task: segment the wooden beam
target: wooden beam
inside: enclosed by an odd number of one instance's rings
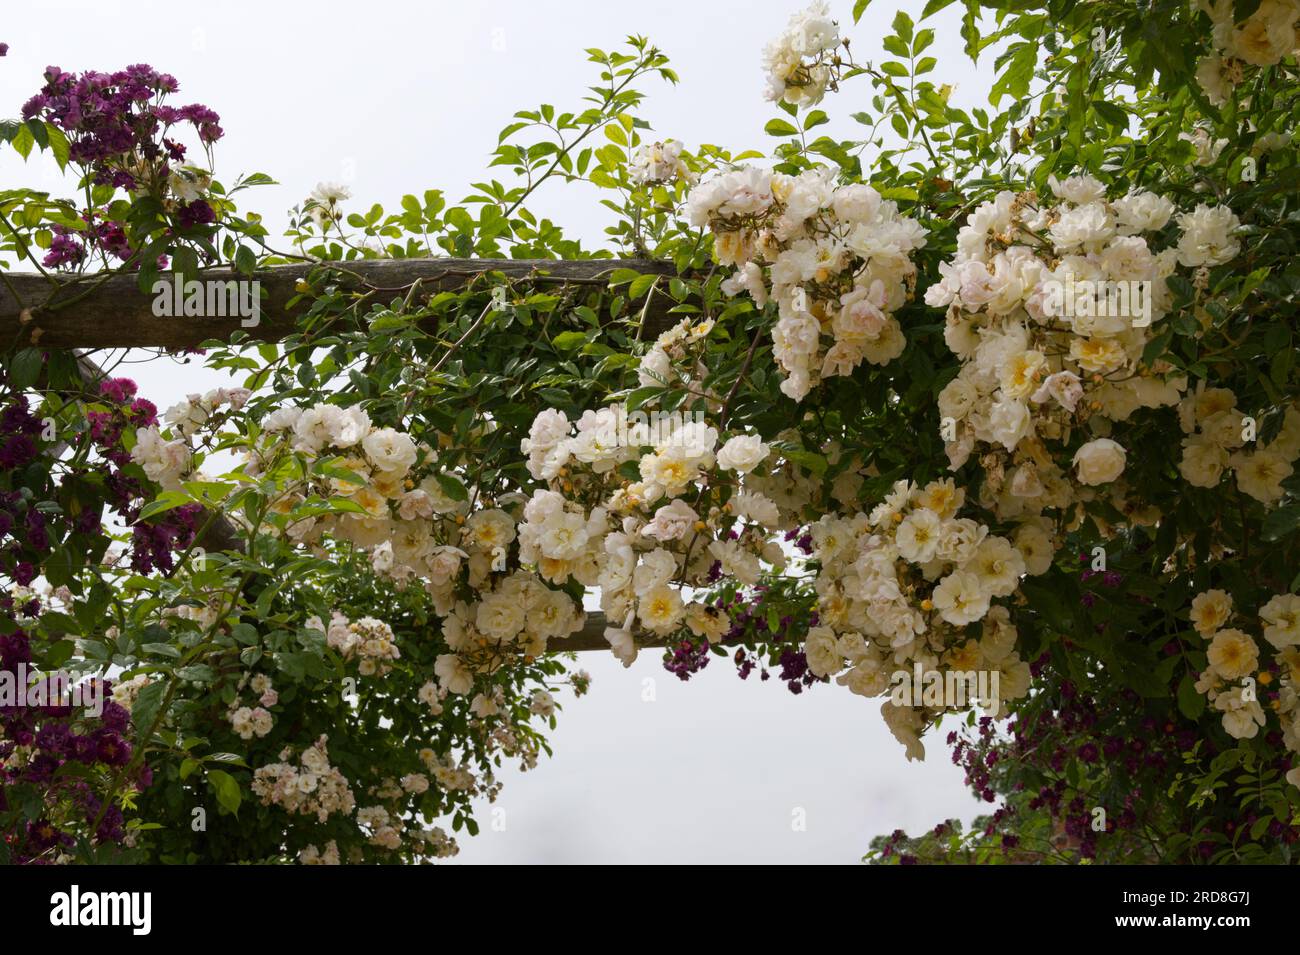
[[[7,283],[0,283],[0,347],[37,345],[58,349],[88,349],[129,347],[192,348],[209,339],[227,340],[242,327],[240,317],[160,317],[155,314],[153,293],[140,291],[135,274],[86,275],[62,284],[52,297],[49,279],[35,273],[6,273]],[[296,284],[321,265],[338,268],[338,281],[361,290],[374,289],[396,296],[407,291],[417,279],[429,293],[459,288],[486,272],[500,272],[510,277],[542,283],[602,286],[617,269],[631,269],[645,274],[676,275],[673,263],[646,259],[522,260],[486,259],[414,258],[281,265],[256,272],[252,278],[260,283],[262,305],[257,327],[242,328],[253,340],[279,341],[293,332],[301,305],[290,310],[288,303],[296,294]],[[653,294],[646,315],[645,338],[651,339],[675,322],[667,312],[675,303],[667,294]],[[203,281],[245,280],[244,276],[222,269],[200,272]],[[173,273],[162,273],[159,278],[172,283]]]
[[[586,621],[582,630],[566,638],[554,638],[548,641],[548,653],[599,651],[610,652],[610,644],[604,639],[604,631],[607,625],[607,620],[603,612],[594,611],[586,613]],[[643,650],[661,648],[672,642],[664,637],[635,627],[634,634],[638,647]],[[738,641],[724,641],[722,645],[730,645]]]

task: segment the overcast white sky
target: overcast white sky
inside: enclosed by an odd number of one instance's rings
[[[800,5],[796,0],[511,2],[285,2],[170,0],[8,0],[0,32],[11,51],[0,63],[0,116],[13,116],[40,84],[43,67],[110,70],[141,61],[174,74],[182,84],[177,102],[202,102],[219,112],[226,135],[216,148],[217,175],[227,183],[241,172],[265,171],[281,183],[245,195],[278,234],[286,211],[322,179],[347,183],[360,210],[377,201],[392,209],[403,193],[441,187],[453,202],[485,176],[486,160],[513,112],[544,103],[572,110],[595,77],[583,49],[615,47],[630,32],[647,35],[671,57],[682,84],[650,83],[644,114],[660,138],[766,150],[772,142],[761,130],[776,110],[763,100],[759,53]],[[978,810],[938,735],[928,740],[929,760],[908,764],[871,703],[832,684],[793,697],[778,680],[741,682],[723,659],[685,685],[661,668],[657,652],[648,652],[628,671],[607,654],[584,654],[581,663],[596,678],[590,696],[567,705],[552,740],[556,755],[528,774],[508,772],[496,817],[484,806],[480,837],[462,839],[461,862],[854,862],[873,836],[902,827],[916,832],[953,815],[969,820]],[[982,103],[992,74],[988,61],[976,68],[961,54],[957,5],[935,18],[935,82],[953,84],[961,106]],[[144,394],[164,408],[184,394],[226,383],[217,373],[161,359],[130,367]],[[831,5],[859,59],[882,59],[880,42],[900,5],[917,19],[924,0],[876,0],[855,28],[849,0]],[[594,246],[608,217],[586,192],[560,186],[529,204]],[[57,193],[61,179],[48,158],[22,167],[10,150],[0,158],[0,186],[37,185]],[[870,96],[860,80],[824,105],[839,131]],[[807,814],[804,832],[791,825],[797,810]]]

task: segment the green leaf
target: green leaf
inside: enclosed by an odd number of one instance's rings
[[[1204,696],[1196,691],[1193,679],[1189,673],[1183,675],[1177,690],[1177,701],[1180,712],[1189,719],[1198,720],[1206,708],[1206,700]]]
[[[764,128],[766,133],[775,136],[791,136],[798,135],[799,130],[787,121],[777,118],[769,121]]]
[[[49,146],[60,168],[65,169],[70,159],[70,144],[65,134],[56,126],[46,123],[45,128]]]
[[[235,269],[239,272],[246,275],[252,275],[256,269],[257,263],[257,257],[253,250],[248,246],[240,245],[237,250],[234,260]]]
[[[555,336],[552,340],[552,345],[559,350],[567,351],[572,350],[586,343],[587,341],[587,334],[579,331],[566,331]]]
[[[1264,519],[1262,527],[1262,535],[1266,541],[1276,541],[1292,533],[1300,524],[1300,504],[1293,504],[1269,512]]]
[[[780,453],[787,459],[819,476],[825,475],[828,465],[828,461],[823,455],[805,450],[790,450],[782,449]]]
[[[192,498],[185,492],[177,490],[169,490],[163,492],[155,499],[141,509],[138,519],[143,520],[168,511],[174,508],[191,502]]]
[[[259,637],[257,629],[250,624],[241,622],[232,628],[231,634],[234,639],[241,644],[248,646],[255,645],[258,641]]]
[[[650,274],[641,274],[630,283],[627,294],[630,299],[639,299],[646,295],[650,289],[661,276]]]
[[[910,46],[900,38],[896,36],[891,35],[883,38],[882,45],[886,51],[896,56],[907,58],[910,57]]]
[[[148,729],[156,716],[167,686],[163,680],[154,680],[139,691],[132,707],[132,720],[138,732],[142,734]]]
[[[900,9],[896,15],[892,25],[894,32],[903,40],[908,43],[912,42],[913,34],[913,22],[911,18],[905,11]]]
[[[35,385],[39,379],[44,361],[44,350],[30,347],[21,350],[14,356],[9,369],[9,382],[11,387],[17,391],[27,390]]]
[[[468,492],[464,485],[452,475],[441,472],[435,472],[433,476],[445,494],[454,501],[462,502],[468,500]]]
[[[25,124],[20,126],[17,132],[12,138],[11,143],[16,151],[26,160],[30,154],[35,144],[35,140],[29,127]]]
[[[215,793],[219,804],[233,814],[237,814],[239,808],[242,801],[242,795],[239,785],[231,775],[222,770],[211,769],[207,771],[207,779]]]
[[[1129,113],[1121,107],[1103,100],[1094,100],[1091,106],[1106,122],[1120,130],[1127,129],[1129,122]]]
[[[813,129],[815,127],[829,122],[829,118],[825,112],[821,110],[812,110],[805,118],[803,125],[805,131]]]

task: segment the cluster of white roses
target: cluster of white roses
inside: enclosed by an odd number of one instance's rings
[[[188,441],[182,438],[167,439],[156,425],[136,430],[135,444],[131,451],[131,460],[142,467],[148,478],[166,490],[175,490],[179,488],[183,479],[191,475],[193,455]]]
[[[1198,6],[1212,21],[1212,45],[1215,51],[1200,60],[1197,71],[1197,80],[1209,100],[1216,106],[1224,105],[1230,97],[1232,88],[1246,79],[1246,66],[1261,67],[1276,65],[1300,48],[1300,0],[1263,0],[1249,16],[1237,23],[1235,0],[1196,0]]]
[[[1212,589],[1198,594],[1192,601],[1190,619],[1197,632],[1208,641],[1206,670],[1201,673],[1195,685],[1223,715],[1221,720],[1225,731],[1235,738],[1254,738],[1266,721],[1266,714],[1258,695],[1272,680],[1271,670],[1260,665],[1260,646],[1248,633],[1238,628],[1226,626],[1233,616],[1233,599],[1224,590]],[[1280,594],[1271,598],[1259,611],[1263,639],[1275,650],[1281,674],[1277,696],[1270,705],[1281,721],[1284,746],[1292,752],[1300,752],[1300,595]],[[1287,774],[1288,781],[1300,788],[1300,765]]]
[[[902,306],[914,289],[916,269],[909,256],[923,245],[926,231],[917,221],[898,215],[897,206],[867,184],[837,185],[834,170],[818,168],[794,176],[743,166],[717,175],[696,186],[687,199],[686,214],[693,225],[710,228],[715,238],[714,255],[718,263],[737,269],[722,287],[730,295],[746,290],[761,308],[770,298],[779,304],[779,320],[773,329],[774,355],[785,376],[780,389],[796,401],[803,399],[821,378],[849,374],[864,361],[882,365],[901,354],[906,340],[893,313]]]
[[[244,406],[251,394],[251,390],[244,388],[216,388],[202,395],[195,393],[168,409],[164,415],[164,419],[176,433],[188,438],[209,424],[214,415],[224,406],[228,406],[229,412],[237,412]]]
[[[323,849],[314,845],[309,845],[299,852],[299,863],[305,865],[323,865],[332,866],[341,864],[341,855],[336,842],[330,839]]]
[[[136,700],[143,689],[155,681],[151,674],[139,674],[128,679],[112,684],[112,700],[129,710],[133,709]],[[117,634],[105,634],[110,639],[114,639]]]
[[[804,651],[810,668],[817,676],[832,677],[858,695],[875,697],[889,692],[894,673],[913,670],[970,673],[983,669],[999,673],[999,699],[1004,703],[1027,693],[1029,668],[1014,652],[1016,633],[1006,609],[991,602],[1013,595],[1025,573],[1043,573],[1050,565],[1052,546],[1042,526],[1027,522],[1013,541],[989,533],[988,527],[958,515],[966,494],[949,479],[920,486],[901,480],[873,511],[846,517],[827,515],[811,527],[813,557],[820,565],[815,583],[817,623],[808,633]],[[883,714],[897,738],[907,746],[909,759],[923,756],[919,736],[946,708],[887,706]],[[967,628],[984,620],[982,637],[971,636]]]
[[[345,498],[357,507],[351,513],[297,516],[288,522],[287,534],[297,542],[314,543],[327,533],[371,552],[388,543],[393,577],[400,577],[426,574],[435,545],[428,537],[430,515],[455,510],[434,479],[427,479],[418,488],[410,474],[422,455],[429,456],[406,433],[390,427],[375,427],[364,409],[323,403],[304,409],[286,406],[263,419],[260,442],[250,453],[244,471],[257,476],[285,447],[312,461],[332,459],[336,474],[317,482],[304,480],[287,487],[274,509],[287,516],[313,492],[325,498]]]
[[[1128,420],[1136,410],[1177,404],[1187,381],[1165,366],[1144,367],[1141,354],[1172,303],[1166,280],[1181,265],[1200,269],[1230,261],[1240,249],[1233,233],[1239,224],[1230,209],[1202,207],[1177,219],[1181,232],[1177,246],[1156,252],[1146,237],[1163,229],[1175,214],[1172,202],[1140,191],[1108,202],[1102,184],[1088,175],[1051,182],[1059,204],[1040,204],[1033,193],[1003,193],[976,209],[959,233],[957,257],[940,267],[943,279],[925,292],[927,304],[947,309],[945,341],[962,360],[961,372],[939,395],[941,430],[952,467],[959,468],[978,447],[986,475],[980,502],[1005,519],[1071,505],[1084,488],[1116,482],[1126,466],[1126,450],[1111,437],[1113,423]],[[1067,462],[1061,454],[1079,433],[1085,438]]]
[[[329,764],[327,748],[328,736],[322,735],[293,762],[293,750],[287,746],[280,754],[280,762],[265,765],[254,770],[251,789],[264,805],[276,805],[291,813],[315,815],[323,823],[333,814],[350,815],[355,808],[355,800],[347,780],[340,771]]]
[[[1246,451],[1244,446],[1254,441],[1254,426],[1236,406],[1236,397],[1230,389],[1205,387],[1203,383],[1179,403],[1179,421],[1184,434],[1179,472],[1190,485],[1205,488],[1216,488],[1226,470],[1232,470],[1240,490],[1266,505],[1275,504],[1285,493],[1281,483],[1293,473],[1293,463],[1300,455],[1300,406],[1294,405],[1287,408],[1281,429],[1273,441]]]
[[[660,415],[653,424],[629,424],[620,407],[585,413],[576,425],[558,410],[539,413],[521,449],[529,456],[529,472],[549,486],[536,490],[524,508],[519,533],[519,560],[552,583],[575,582],[600,589],[602,609],[609,620],[623,623],[605,630],[615,654],[629,666],[638,652],[631,632],[634,623],[658,635],[669,635],[686,626],[697,636],[716,641],[730,627],[726,617],[708,604],[683,597],[682,588],[708,584],[711,574],[723,574],[749,586],[758,582],[765,563],[780,568],[786,559],[773,534],[787,525],[776,502],[755,487],[774,452],[755,434],[735,434],[723,442],[719,431],[694,412]],[[641,372],[663,382],[689,371],[694,360],[686,346],[708,334],[688,321],[663,334],[652,349]]]
[[[237,693],[242,692],[247,686],[257,698],[257,705],[252,707],[240,705],[238,697],[229,709],[228,717],[236,734],[246,740],[267,735],[273,727],[274,721],[269,709],[278,703],[279,697],[270,677],[264,674],[249,674],[245,673],[237,685]]]
[[[469,500],[453,498],[435,476],[416,477],[419,464],[432,456],[429,447],[418,447],[406,433],[390,428],[375,428],[362,408],[322,404],[306,410],[280,409],[262,423],[269,440],[257,448],[250,466],[255,473],[283,443],[302,455],[333,458],[336,469],[320,488],[304,482],[285,494],[279,509],[288,516],[287,534],[299,542],[314,543],[326,534],[367,551],[374,569],[402,583],[421,579],[439,615],[445,617],[444,635],[453,652],[440,657],[436,671],[442,693],[470,693],[476,672],[488,672],[503,662],[503,652],[542,655],[550,638],[567,636],[581,629],[584,619],[578,606],[567,594],[547,587],[536,575],[520,572],[507,574],[518,521],[507,508],[519,511],[524,499],[517,494],[470,514]],[[369,620],[354,622],[336,616],[328,628],[315,624],[346,658],[359,657],[362,674],[383,673],[400,654],[385,623]],[[292,511],[312,493],[348,500],[358,506],[355,512],[297,517]]]
[[[304,209],[322,233],[343,217],[341,209],[342,202],[351,198],[351,190],[346,186],[335,182],[318,182],[304,204]]]
[[[831,18],[828,3],[818,0],[804,10],[793,15],[783,33],[764,47],[762,58],[763,68],[767,76],[766,98],[772,101],[784,101],[795,105],[812,106],[820,101],[833,80],[834,52],[841,42],[836,22]]]
[[[714,325],[710,318],[696,322],[684,320],[660,334],[638,365],[638,382],[643,387],[666,387],[679,386],[688,390],[706,375],[707,370],[702,361],[706,340]],[[549,446],[560,455],[582,453],[582,460],[591,459],[588,463],[599,463],[603,469],[613,466],[605,456],[610,434],[619,439],[613,442],[621,450],[646,442],[620,439],[630,425],[640,423],[632,421],[621,407],[611,407],[584,414],[577,423],[578,435],[571,444],[560,443],[564,434],[560,434],[552,441],[542,433],[542,446]],[[549,478],[535,463],[536,459],[532,452],[535,443],[531,441],[524,451],[530,454],[530,471],[536,479]],[[570,426],[567,420],[551,418],[553,426],[565,434]],[[709,400],[716,405],[718,396],[708,395]]]
[[[334,814],[352,815],[355,809],[355,822],[372,845],[392,850],[400,849],[405,842],[416,857],[443,858],[458,854],[456,843],[441,827],[424,828],[402,813],[380,805],[357,808],[355,798],[345,778],[328,762],[327,737],[323,735],[312,746],[305,749],[296,763],[292,762],[293,752],[287,747],[281,754],[281,762],[260,767],[254,774],[252,789],[265,805],[276,805],[292,813],[313,814],[323,823]],[[396,780],[387,780],[375,789],[375,796],[401,801],[428,790],[430,781],[423,774],[413,773]],[[331,839],[323,849],[311,844],[299,852],[299,862],[309,865],[338,865],[342,862],[337,843]],[[359,847],[353,847],[349,862],[358,863],[363,861]]]
[[[170,426],[166,433],[157,425],[136,429],[135,444],[131,451],[131,460],[142,467],[148,478],[167,490],[179,489],[183,480],[202,480],[204,475],[193,471],[194,456],[190,441],[203,429],[213,430],[224,420],[225,414],[240,411],[252,393],[246,388],[217,388],[202,394],[192,394],[165,412],[164,421]]]
[[[272,714],[262,706],[252,707],[243,706],[231,709],[228,717],[236,734],[242,739],[249,740],[255,737],[264,737],[270,732],[274,724]]]
[[[546,653],[550,639],[567,637],[581,629],[586,619],[580,607],[568,594],[549,586],[535,574],[516,568],[505,575],[489,574],[487,579],[470,582],[474,592],[471,600],[456,600],[448,606],[436,608],[443,617],[443,638],[451,652],[437,657],[435,671],[441,691],[462,696],[474,690],[476,674],[488,674],[512,657],[534,658]],[[503,511],[493,509],[473,515],[509,521],[510,539],[515,539],[515,522]],[[507,571],[504,543],[499,552],[498,571]],[[472,531],[485,523],[472,519],[467,525]],[[488,703],[476,701],[480,712]]]
[[[482,794],[482,790],[491,784],[487,779],[481,786],[480,781],[474,772],[463,762],[456,762],[450,754],[439,755],[432,748],[424,747],[418,754],[421,761],[444,791],[463,791],[475,795]]]
[[[682,157],[682,144],[670,139],[660,142],[647,143],[639,147],[628,166],[629,178],[635,183],[641,185],[655,185],[679,180],[690,182],[694,180],[694,175]]]
[[[365,617],[355,621],[340,613],[334,612],[327,627],[318,617],[313,616],[306,621],[306,627],[325,634],[327,643],[333,649],[346,661],[357,660],[359,673],[364,676],[383,675],[391,670],[391,662],[400,658],[400,651],[396,644],[394,632],[387,623],[371,617]]]
[[[370,844],[390,850],[398,850],[405,843],[415,856],[429,858],[444,858],[456,855],[459,851],[455,841],[440,827],[425,828],[381,805],[360,808],[356,815],[358,824],[368,835]],[[424,778],[418,774],[404,778],[403,782]]]

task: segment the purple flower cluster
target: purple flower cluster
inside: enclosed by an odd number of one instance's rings
[[[813,541],[811,535],[802,529],[796,528],[786,533],[783,539],[787,542],[793,542],[796,547],[806,556],[810,556],[813,551]]]
[[[95,788],[97,779],[130,763],[133,748],[129,740],[130,715],[126,708],[108,698],[96,717],[61,700],[43,705],[0,705],[0,831],[12,860],[18,864],[50,862],[53,851],[70,849],[75,839],[67,829],[78,824],[97,825],[93,837],[100,843],[120,843],[125,835],[123,814],[115,804],[103,810],[103,800]],[[18,629],[0,638],[0,669],[16,677],[29,673],[32,658],[30,638],[26,630]],[[39,600],[31,599],[19,608],[11,596],[0,597],[0,613],[34,619],[41,611]],[[146,767],[132,780],[141,791],[151,783],[152,775]],[[23,760],[11,759],[19,746],[29,748]],[[111,696],[112,684],[102,680],[101,688],[105,697]]]
[[[158,421],[154,404],[138,396],[135,382],[120,377],[102,382],[97,407],[86,411],[87,427],[82,438],[100,460],[86,461],[87,455],[74,453],[55,480],[44,426],[22,394],[11,396],[0,412],[0,574],[26,586],[37,577],[56,547],[81,554],[101,554],[108,542],[101,524],[105,507],[116,511],[133,529],[132,567],[142,573],[173,567],[173,552],[192,542],[202,509],[198,504],[174,509],[147,523],[139,520],[139,504],[149,493],[131,473],[138,473],[121,439],[128,429],[150,426]],[[103,804],[94,781],[130,762],[132,750],[127,734],[130,713],[109,699],[98,719],[65,705],[0,707],[0,834],[16,862],[42,862],[74,842],[68,829],[97,824],[94,837],[101,842],[118,842],[124,837],[124,819],[118,806]],[[30,670],[34,658],[29,619],[39,619],[42,603],[34,598],[17,607],[12,596],[0,596],[0,614],[23,624],[0,636],[0,669],[17,675],[20,666]],[[148,768],[132,781],[142,789],[151,783]],[[10,760],[19,745],[31,750],[22,760]],[[73,762],[96,771],[64,771]],[[40,508],[42,501],[58,504],[56,508]]]
[[[69,465],[56,484],[48,468],[34,467],[47,455],[41,420],[33,414],[24,395],[14,395],[0,412],[0,463],[9,479],[0,484],[0,573],[25,586],[35,579],[55,546],[63,543],[81,553],[94,552],[103,541],[102,517],[106,505],[123,517],[133,530],[132,567],[140,573],[172,569],[174,551],[188,547],[196,532],[201,506],[192,505],[176,508],[145,523],[139,520],[139,503],[148,492],[126,469],[132,462],[121,441],[125,429],[151,426],[158,420],[154,404],[136,396],[136,385],[128,379],[110,379],[101,384],[101,397],[108,410],[86,412],[89,425],[86,437],[104,462]],[[58,502],[58,509],[49,511],[36,507],[39,501]]]
[[[1116,589],[1121,585],[1124,579],[1124,575],[1115,570],[1101,571],[1092,570],[1090,566],[1085,566],[1080,573],[1080,581],[1085,583],[1095,577],[1101,577],[1100,584],[1109,589]],[[1080,598],[1080,603],[1084,606],[1090,608],[1096,604],[1098,597],[1097,592],[1084,592]],[[1088,554],[1080,554],[1080,562],[1086,564],[1091,560]]]
[[[683,681],[689,680],[694,674],[702,670],[708,665],[710,656],[708,641],[702,640],[697,644],[689,640],[684,640],[665,655],[664,667]]]
[[[132,252],[122,223],[110,220],[97,221],[93,212],[82,216],[87,225],[86,229],[79,231],[58,225],[53,226],[53,239],[42,263],[48,268],[69,268],[78,266],[84,261],[89,250],[98,249],[123,262],[131,260]]]
[[[0,572],[26,587],[39,573],[38,568],[50,551],[50,516],[35,507],[36,499],[45,496],[43,486],[29,487],[26,482],[34,483],[27,470],[39,457],[43,444],[41,439],[42,422],[31,413],[25,396],[15,395],[0,413],[0,466],[9,478],[0,488]]]
[[[203,145],[215,143],[223,135],[218,114],[200,103],[175,108],[164,103],[165,96],[178,90],[176,78],[140,63],[112,73],[89,71],[78,75],[50,66],[45,73],[45,86],[22,107],[23,120],[39,118],[60,128],[69,140],[71,160],[89,168],[96,182],[134,191],[138,184],[135,165],[142,161],[156,167],[163,178],[167,175],[169,163],[179,163],[185,158],[185,147],[167,136],[172,127],[186,122],[194,127]]]
[[[1123,689],[1113,698],[1101,702],[1066,678],[1054,678],[1045,655],[1030,665],[1043,706],[1008,723],[1009,740],[995,734],[992,719],[980,718],[975,736],[953,731],[948,737],[953,762],[964,769],[966,784],[986,802],[996,801],[998,767],[1012,765],[1019,779],[1014,788],[1028,796],[1026,807],[1032,811],[1046,810],[1055,822],[1054,844],[1088,859],[1096,858],[1106,837],[1138,832],[1139,821],[1158,815],[1163,781],[1171,766],[1182,766],[1184,755],[1200,743],[1202,757],[1212,758],[1220,749],[1191,723],[1184,724],[1144,712],[1143,699],[1131,689]],[[1300,829],[1274,825],[1268,837],[1290,843],[1300,840]],[[1014,806],[1003,806],[992,819],[984,835],[994,835],[1000,821],[1015,813]],[[1086,793],[1070,783],[1070,763],[1075,762],[1085,775],[1084,788],[1095,787]],[[1093,808],[1103,801],[1108,809],[1104,831],[1095,831]],[[1228,837],[1242,822],[1228,817],[1217,824]],[[1199,855],[1211,855],[1216,843],[1205,839],[1194,848]],[[1097,786],[1112,796],[1098,796]]]
[[[764,643],[780,644],[793,635],[794,619],[788,615],[780,617],[774,631],[768,620],[767,608],[761,600],[769,587],[759,584],[751,592],[735,593],[728,597],[719,596],[714,602],[712,610],[730,618],[731,626],[721,642],[734,643],[749,639]],[[685,682],[709,663],[709,643],[703,640],[697,643],[688,639],[665,651],[664,667]],[[778,660],[781,679],[792,693],[798,694],[816,682],[825,682],[810,671],[803,648],[796,646],[782,647]],[[756,654],[742,647],[736,650],[733,658],[740,678],[745,680],[760,664]],[[767,682],[773,674],[764,666],[760,672],[760,680]],[[720,565],[715,562],[711,572],[711,580],[720,575]],[[814,612],[810,617],[809,626],[817,626],[817,617]]]

